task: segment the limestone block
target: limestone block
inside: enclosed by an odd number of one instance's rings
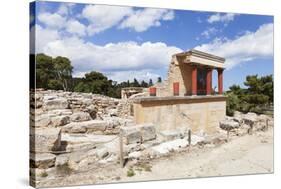
[[[251,126],[252,125],[256,122],[257,122],[257,115],[254,113],[249,113],[251,112],[247,113],[247,114],[243,116],[244,123]]]
[[[69,123],[70,121],[70,120],[69,116],[62,115],[62,116],[51,117],[52,125],[52,126],[56,127],[65,125]]]
[[[55,165],[56,167],[61,166],[67,165],[68,163],[69,157],[65,155],[60,155],[56,157]]]
[[[64,109],[67,109],[69,105],[67,99],[65,98],[54,98],[56,99],[48,100],[44,101],[43,108],[46,110]]]
[[[49,127],[47,126],[51,125],[51,117],[47,114],[42,114],[44,115],[36,116],[35,117],[35,127]]]
[[[142,139],[143,142],[155,139],[156,137],[156,130],[154,125],[152,124],[146,124],[142,125],[138,125],[139,128],[140,126],[140,128]]]
[[[141,140],[142,138],[140,130],[135,127],[124,127],[120,129],[123,134],[124,139],[126,144],[139,143],[141,143]]]
[[[31,146],[30,147],[31,151],[54,151],[60,148],[61,144],[61,129],[59,128],[47,128],[43,129],[33,129],[31,130],[30,141]]]
[[[48,168],[55,166],[56,156],[50,153],[39,153],[37,154],[31,155],[31,159],[30,159],[32,167],[37,168],[45,169]]]
[[[83,133],[87,132],[89,133],[99,131],[104,132],[108,124],[108,122],[101,120],[89,120],[91,121],[76,122],[72,122],[63,127],[63,132],[72,133]]]
[[[231,130],[239,127],[239,123],[235,121],[231,120],[223,120],[222,122],[221,120],[219,124],[221,129],[229,131]]]
[[[91,117],[89,113],[85,112],[78,112],[74,113],[70,116],[70,120],[74,122],[86,121],[91,120]]]
[[[72,114],[72,113],[71,109],[54,109],[56,110],[52,110],[48,111],[48,114],[51,114],[59,116],[64,115],[68,115],[68,116]]]

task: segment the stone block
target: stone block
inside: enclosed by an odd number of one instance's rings
[[[91,120],[91,117],[89,113],[85,112],[75,112],[77,113],[73,113],[70,117],[70,120],[74,122],[88,121]]]
[[[140,129],[142,138],[142,142],[148,141],[150,140],[154,140],[156,137],[156,130],[154,125],[152,124],[145,124],[143,125],[138,125],[138,126]]]
[[[57,98],[53,99],[44,101],[43,106],[44,109],[47,110],[63,109],[67,109],[69,105],[67,99],[65,98]]]
[[[123,135],[124,140],[126,144],[139,143],[141,143],[142,138],[140,130],[135,127],[124,127],[120,129],[122,130],[121,131]]]
[[[89,120],[91,121],[76,122],[72,122],[63,127],[63,132],[70,133],[89,133],[98,131],[103,132],[107,128],[108,122],[101,120]]]
[[[240,126],[238,122],[231,120],[222,120],[224,121],[220,121],[219,125],[221,129],[228,131],[232,130],[233,129],[239,128],[239,126]]]
[[[35,168],[45,169],[55,166],[56,156],[50,153],[39,153],[37,154],[32,154],[31,157],[30,162],[31,160],[31,166]]]
[[[55,151],[59,149],[61,145],[61,129],[59,128],[47,128],[43,129],[33,129],[31,130],[30,139],[30,147],[31,151],[44,151],[42,152],[51,151]]]
[[[61,115],[63,116],[59,116],[51,117],[52,125],[52,126],[56,127],[65,125],[69,123],[70,121],[70,120],[69,116]]]

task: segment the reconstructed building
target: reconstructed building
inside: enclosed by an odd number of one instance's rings
[[[186,128],[190,129],[195,132],[199,131],[203,131],[207,133],[215,132],[219,127],[219,121],[224,120],[226,109],[226,98],[223,94],[223,72],[225,59],[220,57],[196,50],[191,50],[189,51],[173,55],[169,68],[167,80],[160,84],[150,87],[149,91],[150,95],[147,97],[138,98],[134,104],[134,116],[136,123],[154,123],[158,131]],[[212,86],[212,72],[217,70],[218,82],[218,91],[215,91]]]

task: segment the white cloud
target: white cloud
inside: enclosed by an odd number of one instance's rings
[[[213,27],[210,27],[208,28],[201,33],[201,35],[208,39],[211,38],[209,37],[217,33],[219,31],[217,29]]]
[[[86,33],[86,26],[80,23],[79,21],[75,20],[69,20],[68,22],[67,20],[66,27],[66,31],[70,33],[79,35],[80,36],[84,36]]]
[[[237,14],[232,13],[228,13],[224,14],[217,13],[212,15],[207,19],[207,21],[208,23],[221,22],[227,23],[234,20],[234,18]]]
[[[100,71],[106,74],[112,79],[120,81],[125,77],[128,79],[135,77],[139,79],[144,79],[149,75],[152,79],[159,76],[147,70],[154,70],[167,69],[172,55],[183,50],[173,46],[168,46],[164,43],[160,42],[155,43],[149,42],[145,42],[140,44],[135,42],[131,42],[109,43],[103,46],[94,44],[90,42],[86,42],[78,37],[63,37],[53,30],[48,30],[38,26],[36,29],[37,38],[39,39],[36,47],[37,53],[43,52],[44,53],[55,57],[59,55],[68,57],[71,60],[74,67],[74,76],[81,76],[85,73],[93,70]],[[124,75],[124,73],[133,73],[129,74]]]
[[[72,9],[75,5],[75,3],[68,3],[64,2],[63,4],[62,2],[57,11],[57,13],[64,16],[68,15],[72,13]]]
[[[119,28],[123,29],[124,28],[128,28],[133,29],[138,32],[142,32],[147,30],[148,28],[152,27],[156,27],[161,25],[161,22],[159,21],[163,20],[167,21],[168,20],[172,20],[174,17],[174,12],[170,10],[162,9],[157,9],[147,8],[145,9],[136,11],[130,15],[124,20],[122,22],[119,27]]]
[[[40,13],[38,16],[39,21],[45,24],[47,27],[52,28],[57,28],[55,29],[63,28],[65,24],[66,20],[66,18],[62,16],[61,15],[56,13],[52,14],[47,12],[43,12],[45,13]]]
[[[58,40],[60,37],[60,36],[57,30],[47,29],[42,28],[39,24],[35,25],[35,33],[36,53],[39,53],[44,52],[44,49],[47,43]]]
[[[93,35],[93,34],[101,32],[112,27],[120,22],[124,17],[128,15],[133,11],[132,8],[128,7],[113,6],[103,5],[87,5],[83,10],[81,16],[87,19],[90,23],[87,29],[89,35]]]
[[[245,34],[234,39],[233,40],[216,38],[215,40],[210,43],[201,45],[195,48],[195,49],[208,52],[216,55],[221,56],[226,58],[226,67],[229,69],[241,63],[253,60],[259,58],[265,58],[273,56],[273,24],[271,23],[262,25],[254,32],[245,32]]]

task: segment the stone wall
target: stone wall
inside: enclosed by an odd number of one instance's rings
[[[225,116],[226,104],[225,97],[201,97],[185,97],[179,98],[167,97],[145,100],[134,104],[134,115],[136,123],[140,124],[143,123],[154,123],[157,130],[161,131],[166,130],[173,130],[181,128],[190,128],[194,132],[201,131],[201,130],[207,133],[212,133],[219,129],[219,121],[223,120]]]

